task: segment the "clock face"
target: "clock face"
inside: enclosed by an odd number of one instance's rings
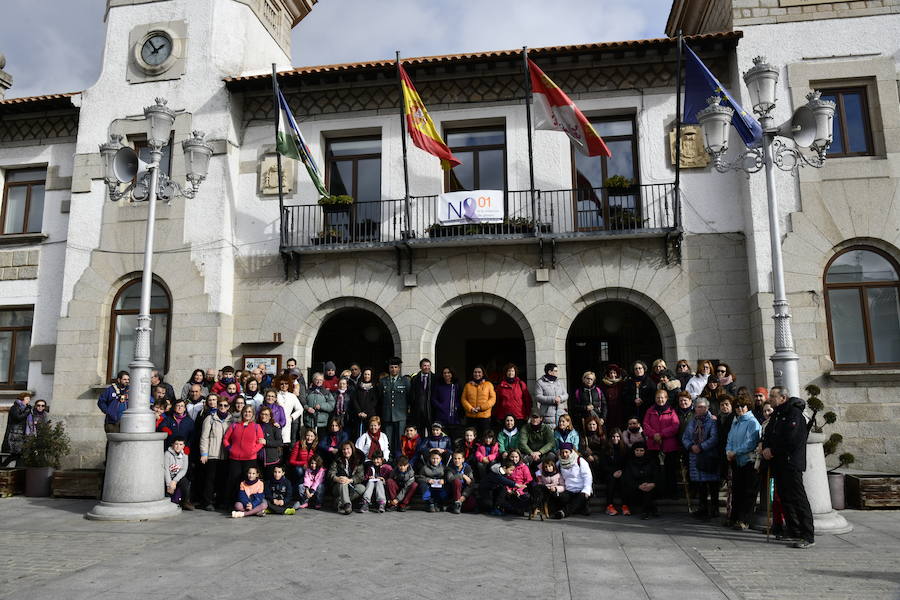
[[[142,46],[140,53],[141,57],[146,64],[153,66],[158,66],[168,59],[172,52],[172,41],[168,36],[161,33],[156,33],[147,39]]]

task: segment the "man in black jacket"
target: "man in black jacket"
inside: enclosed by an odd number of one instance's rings
[[[806,468],[806,445],[808,433],[807,424],[803,411],[805,404],[799,397],[788,397],[784,387],[776,386],[770,391],[770,399],[775,406],[771,421],[762,440],[762,457],[771,462],[776,490],[780,498],[785,512],[787,536],[799,538],[792,547],[804,549],[814,545],[814,525],[813,516],[803,483],[803,473]]]
[[[417,425],[419,431],[427,432],[429,426],[432,421],[431,400],[432,383],[434,376],[431,361],[427,358],[423,358],[419,363],[420,371],[411,378],[411,421]]]

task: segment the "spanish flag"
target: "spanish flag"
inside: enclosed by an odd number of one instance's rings
[[[441,165],[444,170],[448,170],[462,163],[453,156],[449,148],[443,141],[428,113],[421,99],[404,68],[397,62],[402,84],[405,117],[408,131],[414,144],[421,149],[441,159]]]
[[[610,157],[611,153],[605,143],[587,119],[574,103],[532,60],[528,58],[528,63],[534,106],[534,128],[561,131],[566,132],[575,147],[581,154],[589,156],[603,156]]]

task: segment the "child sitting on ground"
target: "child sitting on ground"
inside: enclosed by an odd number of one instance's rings
[[[539,515],[542,521],[545,518],[549,518],[549,510],[548,506],[551,497],[558,497],[564,490],[564,486],[555,461],[551,456],[543,460],[541,464],[541,468],[536,472],[534,481],[531,487],[532,497],[532,508],[529,518],[530,520]]]
[[[487,430],[482,436],[482,440],[476,447],[475,462],[476,460],[476,473],[479,480],[483,479],[486,471],[499,457],[499,445],[495,440],[495,433],[491,430]]]
[[[385,479],[385,484],[389,501],[388,506],[388,510],[396,510],[400,512],[406,511],[419,486],[416,480],[414,471],[407,456],[400,456],[396,462],[396,466],[392,471],[389,477]]]
[[[447,511],[453,514],[459,514],[467,503],[474,489],[473,481],[474,483],[473,473],[470,465],[465,462],[462,452],[454,452],[451,463],[446,470],[446,486],[450,499],[453,503]]]
[[[245,480],[241,481],[238,494],[238,499],[231,514],[232,518],[240,518],[253,515],[260,516],[265,516],[264,510],[268,507],[265,496],[263,483],[259,478],[259,473],[257,467],[248,467],[245,476]]]
[[[405,430],[405,434],[401,436],[400,455],[404,456],[414,465],[422,443],[422,438],[418,433],[417,428],[413,425],[408,425]]]
[[[386,497],[385,492],[385,478],[390,475],[391,467],[384,464],[384,454],[379,450],[374,452],[371,459],[364,464],[364,469],[366,486],[361,505],[358,510],[361,514],[369,512],[370,505],[374,497],[377,512],[381,513],[385,512]]]
[[[507,489],[507,493],[504,499],[505,507],[509,512],[521,514],[525,514],[530,506],[530,497],[528,493],[528,486],[533,481],[533,477],[529,468],[521,459],[521,455],[519,450],[511,450],[508,457],[512,462],[512,468],[508,470],[507,475],[515,484]]]
[[[171,497],[172,503],[181,504],[182,509],[190,511],[194,508],[190,501],[190,481],[187,477],[188,469],[188,457],[185,453],[185,438],[176,434],[170,447],[165,451],[164,456],[166,495]]]
[[[293,486],[289,480],[285,477],[284,467],[280,465],[275,465],[272,470],[272,477],[267,483],[265,490],[265,496],[268,507],[265,512],[277,514],[293,515],[296,511],[292,506],[293,495],[292,490]]]
[[[427,503],[427,512],[433,513],[439,511],[439,508],[443,508],[447,498],[447,491],[444,487],[445,481],[445,468],[441,461],[441,451],[434,449],[429,452],[427,463],[421,465],[417,479],[422,493],[422,500]]]
[[[427,463],[429,453],[435,449],[439,450],[442,458],[442,462],[448,463],[452,452],[453,443],[450,437],[446,436],[442,424],[438,422],[431,423],[431,435],[422,440],[419,453],[420,459],[419,463]]]
[[[509,475],[514,466],[513,462],[510,458],[506,458],[500,463],[495,463],[486,472],[485,477],[480,483],[478,497],[482,512],[497,516],[503,515],[501,504],[507,489],[516,485]]]
[[[326,473],[322,458],[317,455],[313,455],[309,460],[304,476],[299,488],[299,499],[294,508],[309,508],[320,509],[324,501],[324,496],[325,490],[324,481]]]

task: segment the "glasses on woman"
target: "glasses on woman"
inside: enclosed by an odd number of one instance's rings
[[[226,408],[230,406],[229,403],[219,403],[218,406],[220,408]]]
[[[723,369],[717,369],[717,371],[716,372],[720,374],[725,374],[727,371]]]

